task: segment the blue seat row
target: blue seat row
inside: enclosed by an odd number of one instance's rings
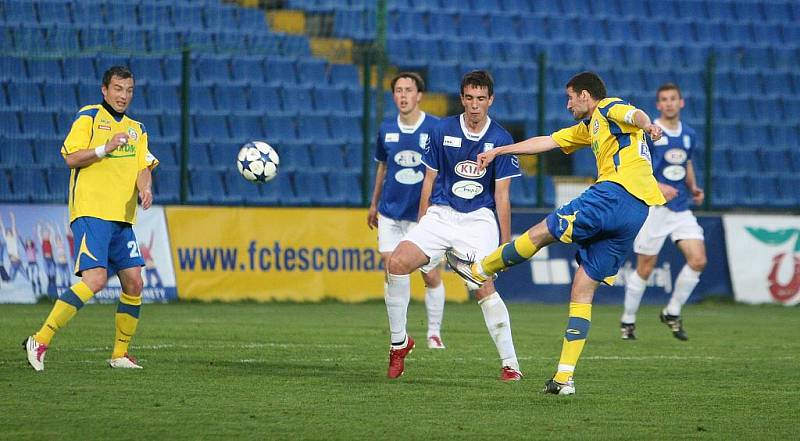
[[[714,175],[712,179],[712,205],[717,208],[760,208],[765,207],[794,208],[800,205],[800,179],[797,175],[749,174],[741,173],[727,173]]]
[[[524,176],[512,179],[510,191],[510,199],[513,207],[533,207],[538,206],[538,180],[536,176]],[[544,176],[544,182],[543,205],[551,207],[555,205],[555,185],[551,176]]]
[[[85,0],[78,2],[58,0],[41,0],[37,1],[19,0],[7,0],[2,3],[0,19],[8,23],[38,23],[48,25],[74,24],[82,26],[103,23],[110,27],[150,26],[183,29],[246,29],[251,32],[268,29],[263,11],[249,8],[240,8],[219,2],[210,2],[204,5],[186,2],[120,2],[111,3],[97,0]]]
[[[38,202],[63,203],[67,201],[69,180],[69,171],[66,166],[49,168],[23,167],[6,168],[0,166],[0,202]]]

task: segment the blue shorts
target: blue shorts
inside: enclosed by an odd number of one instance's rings
[[[145,265],[140,253],[138,243],[131,225],[124,222],[108,221],[92,217],[79,217],[72,222],[71,227],[75,240],[75,253],[76,257],[75,274],[80,277],[84,270],[100,267],[106,268],[111,273],[115,273],[123,269]]]
[[[645,203],[628,193],[622,186],[612,182],[605,181],[593,185],[578,197],[547,216],[546,221],[549,232],[558,240],[565,243],[576,243],[580,247],[575,259],[591,279],[611,285],[626,257],[631,250],[633,242],[647,217],[649,208]]]

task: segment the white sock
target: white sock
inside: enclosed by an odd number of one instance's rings
[[[443,312],[445,300],[445,293],[444,284],[440,282],[440,285],[436,287],[427,287],[426,290],[425,301],[428,323],[428,337],[440,335],[441,324],[443,319]]]
[[[487,297],[478,301],[483,313],[487,328],[497,348],[503,366],[508,366],[519,371],[519,364],[516,356],[512,338],[510,319],[506,306],[504,302],[496,291]]]
[[[686,302],[694,289],[699,282],[699,278],[701,273],[692,269],[688,265],[684,265],[675,281],[674,288],[671,298],[665,310],[668,315],[680,316],[682,307]]]
[[[639,308],[642,297],[646,287],[646,280],[642,279],[636,271],[633,271],[626,280],[625,296],[624,301],[624,312],[621,318],[621,323],[633,324],[636,320],[636,314]]]
[[[398,275],[388,274],[388,281],[385,293],[385,301],[387,308],[392,343],[402,343],[404,347],[406,340],[407,309],[410,299],[410,279],[409,275]]]

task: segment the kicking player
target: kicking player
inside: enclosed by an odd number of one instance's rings
[[[504,157],[488,169],[479,169],[476,161],[479,154],[513,142],[511,135],[487,114],[494,98],[492,77],[485,71],[471,71],[462,78],[460,90],[464,113],[442,119],[432,132],[422,160],[427,168],[422,186],[419,210],[419,223],[409,231],[391,255],[388,265],[386,304],[388,310],[391,338],[388,373],[388,378],[397,378],[404,373],[404,360],[414,347],[414,340],[406,331],[408,297],[410,283],[409,274],[417,269],[427,273],[439,264],[447,250],[452,248],[466,255],[484,256],[501,242],[510,239],[510,207],[509,196],[510,178],[520,175],[518,160],[513,157]],[[519,381],[521,375],[512,339],[509,314],[505,304],[490,281],[474,293],[483,312],[486,325],[502,360],[501,377],[502,381]]]
[[[667,201],[667,205],[651,207],[648,217],[634,243],[634,250],[637,255],[636,271],[631,274],[626,281],[624,312],[621,318],[622,339],[634,341],[636,315],[646,286],[646,282],[655,267],[658,255],[668,234],[688,261],[678,274],[670,300],[660,314],[660,320],[668,326],[677,340],[689,340],[682,326],[681,310],[696,286],[707,261],[703,231],[689,208],[690,197],[694,204],[700,205],[704,199],[704,192],[697,184],[691,158],[696,146],[696,135],[694,130],[681,122],[680,111],[685,106],[680,89],[675,83],[667,83],[658,88],[656,106],[661,115],[654,122],[661,127],[665,136],[649,145],[653,159],[653,169],[660,189]]]
[[[85,106],[78,113],[60,151],[71,170],[69,199],[70,225],[75,238],[76,258],[75,272],[81,279],[62,294],[55,304],[41,329],[23,342],[29,364],[37,371],[43,371],[45,354],[55,333],[64,326],[91,297],[106,285],[109,270],[118,274],[122,289],[115,319],[116,330],[115,341],[109,365],[113,368],[142,368],[128,353],[128,346],[137,328],[143,283],[141,275],[142,260],[132,226],[135,221],[138,195],[144,210],[152,205],[151,171],[159,162],[149,153],[147,132],[142,124],[128,117],[125,113],[133,97],[134,77],[127,67],[114,66],[104,73],[101,90],[104,98],[102,104]]]
[[[577,243],[580,247],[576,257],[578,265],[572,285],[568,321],[557,371],[553,378],[545,382],[545,393],[568,395],[576,393],[573,378],[574,369],[586,340],[590,325],[593,295],[600,282],[611,285],[648,213],[648,206],[661,204],[665,202],[653,175],[648,148],[644,138],[645,131],[654,140],[661,138],[661,128],[652,123],[647,114],[617,98],[607,98],[605,83],[594,72],[582,72],[570,79],[566,86],[567,108],[578,122],[575,126],[558,130],[549,136],[538,136],[519,143],[486,151],[477,157],[481,170],[509,154],[536,154],[560,148],[567,154],[590,145],[597,159],[598,181],[577,198],[559,208],[512,242],[506,243],[481,260],[464,259],[455,252],[447,252],[448,263],[463,279],[476,284],[488,284],[498,272],[529,259],[540,249],[558,240],[564,243]]]
[[[438,118],[428,115],[419,108],[425,89],[424,81],[416,72],[401,72],[392,79],[393,100],[399,112],[396,119],[387,119],[381,125],[377,138],[375,158],[377,165],[374,188],[367,221],[370,229],[377,227],[379,248],[385,268],[392,252],[406,233],[415,225],[418,218],[420,193],[425,173],[421,158],[432,128],[439,122]],[[442,283],[440,269],[436,267],[427,272],[421,272],[426,288],[425,302],[428,322],[427,343],[430,349],[445,349],[440,332],[446,292]],[[410,298],[410,292],[403,297]]]

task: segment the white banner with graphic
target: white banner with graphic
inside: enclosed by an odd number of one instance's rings
[[[779,303],[791,306],[800,302],[800,216],[790,216],[724,215],[723,218],[729,266],[735,299],[740,302],[749,303]]]
[[[9,204],[0,206],[0,303],[34,303],[43,297],[56,298],[79,279],[73,274],[75,258],[74,239],[69,226],[67,206],[63,205],[47,205]],[[155,206],[146,211],[140,209],[134,229],[139,245],[139,252],[145,260],[145,267],[141,270],[144,280],[143,299],[147,302],[159,302],[177,299],[174,270],[163,207]],[[106,288],[97,294],[92,301],[111,302],[119,298],[120,286],[117,277],[111,277]]]

